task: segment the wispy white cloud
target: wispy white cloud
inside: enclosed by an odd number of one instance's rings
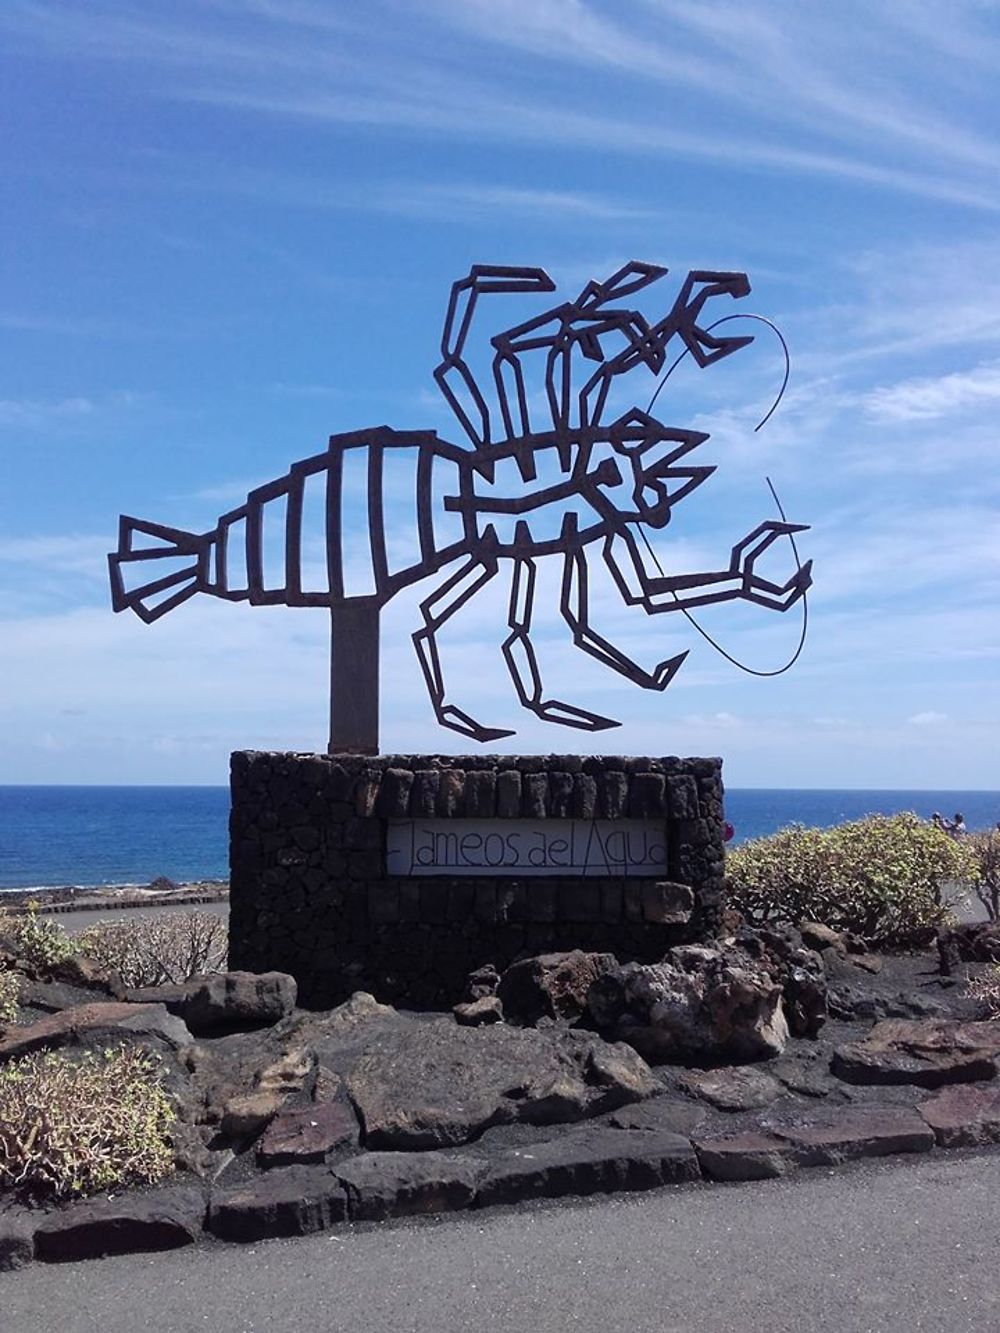
[[[9,400],[0,400],[0,428],[35,428],[57,422],[77,419],[91,415],[95,409],[94,402],[90,398],[78,396],[64,399],[46,401],[29,399]]]
[[[120,391],[103,397],[79,396],[47,400],[26,398],[0,400],[0,430],[20,430],[39,431],[82,422],[97,416],[130,409],[149,401],[149,395],[132,391]]]
[[[920,727],[935,727],[940,726],[949,720],[948,714],[933,710],[928,710],[911,715],[907,720],[910,725]]]
[[[0,563],[18,564],[92,574],[98,572],[102,578],[107,575],[106,552],[107,536],[81,533],[69,535],[42,535],[29,537],[0,539]]]
[[[896,422],[910,422],[936,419],[1000,401],[1000,361],[980,364],[972,369],[939,376],[913,378],[891,385],[877,387],[868,393],[865,400],[865,409],[875,419]]]
[[[107,0],[87,16],[38,0],[8,8],[0,22],[18,41],[76,59],[109,60],[147,65],[159,73],[151,87],[162,95],[245,110],[347,125],[369,125],[483,138],[659,154],[688,154],[754,169],[828,175],[995,211],[1000,208],[996,179],[1000,150],[975,119],[955,119],[948,96],[935,95],[939,50],[919,24],[900,34],[901,16],[858,11],[859,23],[814,6],[776,16],[764,3],[695,6],[686,0],[625,0],[612,17],[582,0],[435,0],[415,27],[410,6],[395,0],[374,0],[362,17],[333,15],[325,4],[181,5],[165,18],[125,0]],[[596,110],[580,67],[630,92],[642,115]],[[904,56],[898,78],[883,57],[885,48]]]

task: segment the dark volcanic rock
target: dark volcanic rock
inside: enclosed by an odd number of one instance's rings
[[[148,1042],[173,1051],[191,1042],[193,1036],[182,1020],[168,1013],[162,1005],[134,1005],[116,1002],[93,1002],[54,1013],[27,1026],[9,1029],[0,1040],[0,1063],[44,1049],[54,1049],[69,1046],[93,1046],[114,1038]]]
[[[50,1261],[68,1261],[113,1255],[174,1249],[193,1243],[201,1235],[207,1205],[201,1190],[193,1187],[174,1186],[147,1192],[122,1194],[113,1198],[98,1198],[77,1202],[50,1215],[35,1231],[35,1247],[38,1258]]]
[[[947,1015],[947,1007],[939,1001],[915,992],[900,992],[893,994],[878,994],[867,991],[856,985],[841,984],[830,989],[828,995],[829,1013],[842,1021],[875,1020],[887,1018],[907,1018],[942,1017]]]
[[[296,984],[294,978],[282,972],[255,973],[235,971],[193,979],[187,986],[183,1010],[184,1020],[195,1035],[272,1026],[293,1011],[296,1000]]]
[[[269,1168],[290,1165],[324,1162],[335,1153],[357,1147],[360,1135],[358,1121],[351,1107],[343,1102],[328,1102],[280,1111],[271,1121],[260,1140],[257,1149],[258,1162],[262,1167]]]
[[[223,1132],[229,1137],[237,1140],[251,1138],[260,1132],[278,1112],[311,1096],[317,1088],[319,1071],[316,1052],[308,1046],[295,1046],[285,1052],[279,1059],[256,1072],[252,1089],[234,1094],[234,1086],[222,1075],[221,1082],[209,1087],[203,1094],[210,1105],[209,1116],[212,1120],[220,1119]],[[204,1048],[198,1047],[187,1053],[189,1062],[193,1054],[201,1054]]]
[[[953,975],[965,962],[1000,962],[1000,922],[989,921],[963,924],[943,930],[939,933],[937,940],[940,970],[943,975]]]
[[[508,1020],[531,1025],[544,1017],[574,1021],[586,1011],[588,993],[595,980],[618,966],[618,960],[609,953],[591,953],[576,950],[537,956],[514,963],[501,975],[497,992]]]
[[[664,1132],[593,1127],[571,1131],[557,1138],[504,1152],[494,1159],[479,1186],[478,1200],[481,1205],[516,1202],[524,1199],[655,1188],[667,1183],[699,1179],[700,1172],[694,1151],[687,1138]]]
[[[695,1139],[694,1145],[702,1172],[709,1179],[724,1181],[747,1181],[779,1177],[795,1167],[795,1150],[788,1140],[767,1131],[751,1129],[742,1133]]]
[[[672,949],[662,964],[626,963],[595,980],[588,995],[588,1008],[598,1028],[631,1045],[650,1062],[676,1062],[748,1061],[781,1054],[789,1037],[782,1004],[782,987],[763,966],[735,947],[686,945]]]
[[[844,935],[823,923],[801,921],[798,927],[803,946],[821,953],[825,948],[833,948],[837,953],[846,954],[847,947]]]
[[[304,1235],[326,1230],[333,1223],[347,1219],[347,1202],[344,1188],[328,1168],[318,1167],[290,1167],[269,1172],[246,1184],[214,1191],[209,1208],[208,1229],[220,1238],[237,1241],[254,1241],[272,1237]]]
[[[742,1111],[762,1108],[775,1100],[782,1092],[781,1084],[774,1077],[753,1066],[734,1066],[702,1071],[693,1071],[681,1077],[681,1084],[695,1094],[719,1109],[727,1111]]]
[[[704,1122],[708,1113],[704,1105],[691,1101],[663,1096],[619,1109],[607,1117],[607,1123],[617,1129],[667,1132],[688,1137]]]
[[[928,1151],[934,1144],[934,1135],[915,1110],[902,1106],[845,1108],[823,1119],[790,1125],[769,1123],[768,1128],[787,1140],[795,1150],[796,1160],[803,1166],[829,1166],[864,1157],[873,1157],[900,1153]]]
[[[782,988],[785,1015],[791,1036],[815,1038],[825,1022],[827,1015],[827,971],[820,953],[805,945],[802,934],[786,923],[753,927],[744,926],[736,932],[734,943],[750,957],[765,967]]]
[[[864,1039],[843,1045],[834,1052],[832,1071],[846,1082],[871,1085],[913,1084],[921,1087],[934,1088],[948,1084],[992,1079],[996,1073],[995,1058],[1000,1051],[1000,1021],[966,1022],[942,1019],[911,1020],[889,1019],[877,1024]]]
[[[456,1004],[452,1011],[457,1022],[465,1026],[479,1026],[504,1021],[504,1012],[502,1002],[496,995],[485,995],[478,999]]]
[[[400,1150],[446,1147],[473,1139],[490,1125],[513,1122],[550,1123],[579,1120],[654,1094],[659,1088],[646,1064],[626,1047],[608,1045],[591,1034],[550,1028],[543,1031],[513,1028],[503,1024],[477,1028],[463,1028],[446,1019],[433,1019],[419,1024],[375,1033],[347,1079],[348,1091],[361,1117],[366,1147]]]
[[[475,1159],[441,1152],[375,1152],[356,1157],[336,1166],[336,1174],[346,1190],[351,1220],[377,1220],[393,1216],[427,1214],[469,1207],[475,1198],[477,1180],[484,1170],[483,1164]]]
[[[993,1086],[978,1087],[965,1084],[944,1088],[932,1098],[918,1106],[918,1111],[934,1133],[938,1146],[946,1148],[973,1147],[1000,1142],[1000,1089]]]
[[[28,1222],[27,1216],[12,1211],[0,1210],[0,1272],[9,1271],[25,1267],[32,1262],[34,1255],[33,1229]]]

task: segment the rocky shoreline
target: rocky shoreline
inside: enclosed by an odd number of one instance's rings
[[[165,906],[187,907],[226,900],[230,886],[226,880],[208,880],[177,883],[160,876],[146,886],[130,885],[102,886],[68,886],[0,891],[0,908],[17,912],[36,911],[40,914],[56,914],[69,912]]]
[[[110,1041],[135,1044],[156,1055],[179,1117],[171,1133],[176,1170],[165,1184],[53,1205],[11,1190],[0,1196],[0,1268],[186,1245],[309,1234],[331,1226],[530,1200],[703,1182],[755,1180],[870,1157],[1000,1143],[1000,1020],[984,1019],[962,983],[1000,958],[1000,927],[987,924],[945,931],[935,952],[883,956],[825,928],[735,929],[723,939],[674,949],[659,965],[621,964],[611,954],[568,953],[525,959],[500,974],[486,967],[469,977],[467,996],[450,1012],[407,1012],[360,992],[332,1011],[299,1009],[294,979],[283,974],[229,973],[133,992],[77,959],[25,982],[21,1020],[0,1037],[0,1063],[37,1050],[106,1049]]]

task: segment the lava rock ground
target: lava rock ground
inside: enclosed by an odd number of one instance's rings
[[[77,988],[34,978],[19,1022],[0,1042],[0,1057],[53,1044],[69,1050],[92,1039],[157,1043],[180,1114],[175,1136],[176,1174],[159,1186],[54,1206],[0,1191],[0,1268],[223,1240],[245,1241],[315,1232],[334,1225],[602,1191],[647,1189],[696,1180],[748,1180],[870,1156],[1000,1142],[999,1021],[983,1021],[961,982],[987,963],[964,963],[962,973],[941,973],[936,953],[896,956],[853,955],[832,946],[821,949],[832,1015],[813,1038],[791,1036],[780,1056],[746,1065],[647,1065],[631,1046],[608,1040],[574,1020],[542,1015],[531,1027],[502,1022],[470,1028],[449,1014],[400,1012],[360,992],[335,1010],[311,1013],[294,1007],[294,992],[281,982],[262,989],[247,982],[212,983],[220,1005],[239,991],[238,1031],[213,1022],[185,1040],[182,1001],[158,1009],[154,1024],[140,992],[123,1005],[111,980]],[[260,990],[260,1012],[247,1009]],[[82,1004],[87,1023],[72,1018]]]

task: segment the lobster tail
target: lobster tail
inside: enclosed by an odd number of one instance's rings
[[[207,589],[209,580],[209,562],[216,539],[215,533],[197,534],[125,516],[120,518],[118,550],[109,555],[113,610],[117,612],[130,608],[148,625],[199,592]],[[127,586],[128,575],[147,572],[156,575],[131,587]]]

